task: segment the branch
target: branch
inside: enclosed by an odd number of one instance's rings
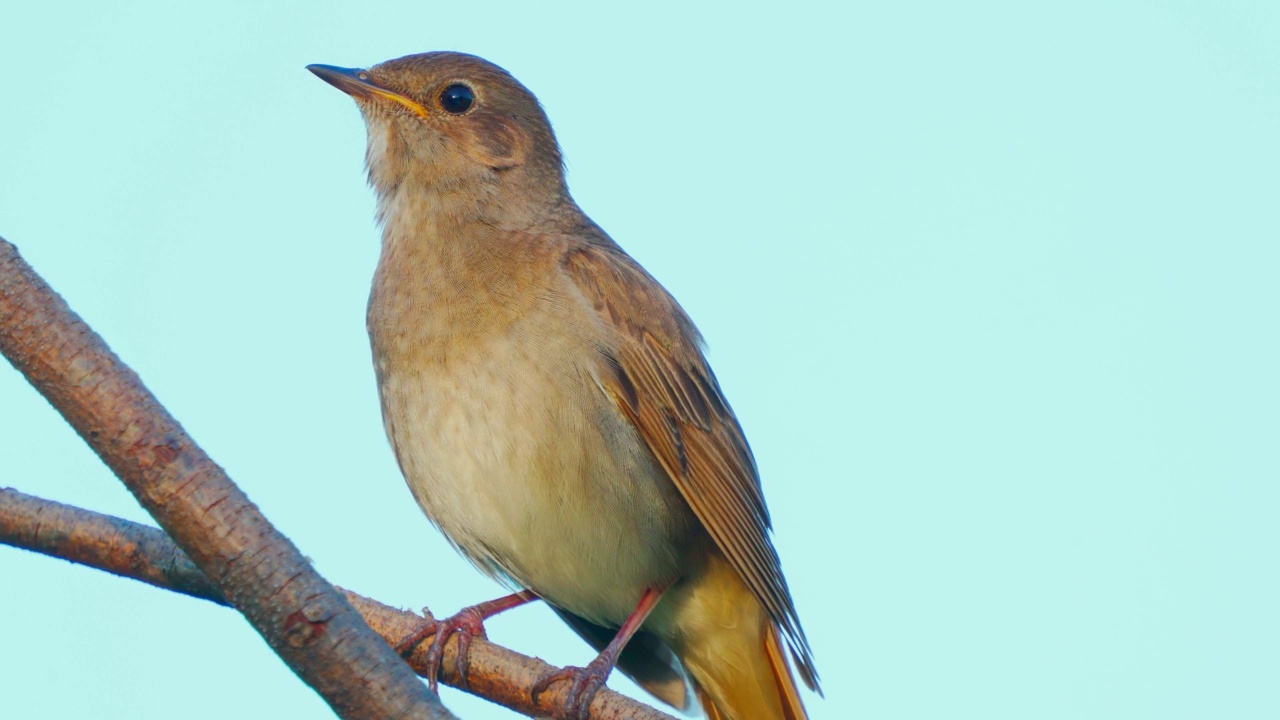
[[[55,407],[212,582],[213,586],[238,609],[293,671],[324,698],[341,718],[453,718],[382,639],[372,632],[346,600],[314,570],[294,545],[278,531],[200,448],[108,347],[21,258],[14,246],[0,238],[0,351]]]
[[[160,530],[130,521],[27,495],[13,489],[0,488],[0,542],[95,568],[202,599],[225,604],[215,588],[177,546]],[[539,678],[556,668],[476,637],[470,648],[469,687],[462,687],[456,671],[457,641],[447,643],[439,680],[530,716],[547,716],[563,704],[564,684],[554,685],[536,706],[530,699],[530,690]],[[398,610],[346,590],[346,598],[390,645],[420,626],[424,619],[410,612]],[[605,688],[592,703],[592,717],[598,720],[676,720],[669,715]],[[416,672],[423,673],[427,642],[421,643],[409,662]]]

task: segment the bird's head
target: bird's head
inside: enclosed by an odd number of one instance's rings
[[[368,131],[367,165],[371,184],[384,201],[399,191],[432,193],[454,212],[478,212],[484,215],[516,211],[528,217],[530,210],[557,205],[567,199],[562,158],[549,121],[534,95],[503,69],[476,56],[450,52],[432,52],[397,58],[363,70],[321,65],[307,66],[313,73],[354,98],[365,119]]]

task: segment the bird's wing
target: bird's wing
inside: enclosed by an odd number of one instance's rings
[[[610,242],[573,247],[565,256],[564,269],[618,337],[615,348],[604,349],[609,370],[601,377],[606,390],[635,427],[718,546],[783,631],[806,685],[817,690],[817,677],[811,653],[768,533],[770,522],[751,449],[702,352],[700,335],[676,301],[631,258]]]

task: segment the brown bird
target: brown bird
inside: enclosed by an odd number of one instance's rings
[[[565,715],[580,718],[615,664],[655,696],[684,710],[696,695],[710,718],[742,720],[807,717],[783,651],[785,645],[805,685],[820,693],[814,662],[769,535],[770,524],[752,452],[704,356],[698,331],[674,298],[577,207],[566,186],[562,156],[548,119],[534,95],[504,70],[473,55],[437,52],[398,58],[365,70],[313,65],[308,69],[354,98],[368,126],[368,177],[376,193],[383,240],[367,316],[386,431],[408,484],[427,516],[477,568],[522,592],[468,609],[436,628],[435,658],[449,633],[478,634],[482,618],[539,597],[602,653],[585,668],[567,668],[538,682],[535,695],[558,680],[573,680]]]

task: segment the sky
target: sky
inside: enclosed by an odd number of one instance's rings
[[[1072,2],[676,4],[228,2],[10,3],[0,10],[0,232],[107,342],[328,580],[394,605],[445,614],[503,592],[456,555],[414,506],[383,435],[362,316],[379,242],[362,165],[366,133],[353,102],[303,69],[309,63],[361,66],[436,48],[472,52],[504,66],[538,95],[558,132],[577,202],[681,301],[708,339],[710,359],[758,458],[782,562],[825,684],[826,699],[805,695],[813,720],[961,718],[1264,718],[1280,716],[1279,444],[1280,158],[1280,6],[1273,2]],[[7,717],[118,718],[333,717],[235,612],[42,556],[0,546],[0,689]],[[149,517],[49,406],[8,366],[0,367],[0,486],[140,521]],[[490,621],[492,639],[557,664],[584,664],[594,653],[544,608],[534,605]],[[468,720],[515,716],[446,687],[444,703]]]

